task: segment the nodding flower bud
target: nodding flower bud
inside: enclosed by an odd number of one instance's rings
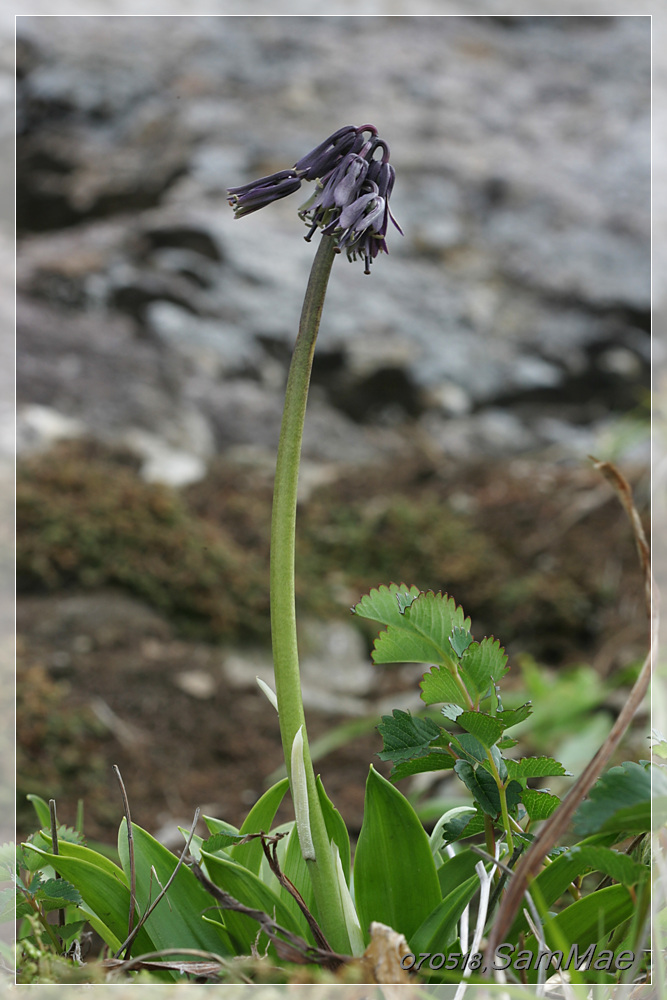
[[[299,160],[291,170],[284,170],[245,185],[228,189],[228,199],[236,218],[240,218],[298,190],[303,181],[315,181],[315,191],[299,210],[299,215],[310,228],[305,240],[309,240],[318,228],[335,238],[337,249],[346,251],[349,260],[364,259],[366,273],[370,273],[370,265],[380,251],[387,253],[386,235],[389,219],[403,233],[389,209],[389,199],[394,185],[395,173],[389,162],[389,147],[378,135],[374,125],[343,126]]]

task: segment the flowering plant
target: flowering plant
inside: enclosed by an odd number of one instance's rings
[[[571,981],[614,982],[643,975],[649,884],[646,846],[651,827],[649,762],[626,763],[598,779],[646,691],[650,670],[649,656],[607,740],[564,799],[529,783],[568,774],[552,756],[517,757],[511,730],[531,715],[531,703],[505,710],[499,693],[508,658],[493,636],[475,641],[470,620],[449,596],[404,585],[381,586],[360,599],[351,611],[383,626],[372,653],[376,664],[414,662],[430,665],[420,685],[425,710],[417,715],[395,710],[378,725],[384,745],[379,757],[394,764],[390,782],[369,768],[363,822],[353,861],[349,832],[313,770],[302,699],[296,629],[294,567],[297,490],[301,445],[313,356],[332,262],[343,249],[350,260],[363,259],[365,273],[386,245],[389,220],[400,230],[388,206],[395,180],[388,147],[371,125],[341,127],[288,169],[229,190],[229,201],[238,219],[315,182],[315,191],[298,212],[309,227],[307,241],[319,227],[322,237],[310,275],[288,378],[276,468],[271,534],[271,620],[276,690],[259,683],[278,713],[287,777],[263,793],[240,827],[206,815],[207,838],[195,836],[196,816],[179,859],[131,821],[128,799],[118,841],[119,865],[82,843],[81,832],[58,827],[54,806],[32,796],[42,830],[21,847],[14,877],[20,917],[26,917],[26,949],[59,942],[74,956],[83,920],[88,920],[114,954],[103,965],[109,974],[143,969],[163,982],[178,979],[185,973],[233,982],[232,957],[268,954],[269,960],[322,966],[328,973],[365,982],[405,982],[416,972],[434,982],[464,982],[474,974],[539,984],[575,950]],[[473,803],[444,812],[428,836],[412,804],[392,782],[434,770],[454,773],[470,794]],[[599,464],[632,514],[636,540],[647,568],[646,544],[625,482],[613,468]],[[275,830],[275,815],[289,788],[296,821]],[[577,845],[564,849],[556,844],[574,816]],[[605,877],[592,891],[583,886],[584,878],[598,872]],[[47,917],[56,908],[61,913],[56,927]],[[482,835],[485,849],[469,841]]]

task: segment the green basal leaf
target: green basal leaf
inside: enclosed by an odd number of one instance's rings
[[[266,791],[251,808],[239,831],[243,835],[263,831],[270,832],[276,813],[289,787],[289,779],[283,778]],[[245,844],[237,844],[230,849],[230,857],[258,875],[260,869],[263,852],[260,840],[255,840]]]
[[[444,897],[438,905],[422,924],[415,933],[410,943],[415,954],[427,952],[446,952],[457,937],[457,925],[463,912],[479,888],[479,879],[476,874],[459,885]]]
[[[391,772],[390,780],[394,782],[415,774],[450,769],[454,767],[456,759],[444,749],[433,748],[431,752],[425,756],[398,764]]]
[[[278,924],[295,934],[300,934],[300,928],[289,910],[276,892],[242,865],[227,859],[202,853],[209,878],[220,888],[248,907],[260,910],[272,916]],[[236,954],[245,955],[253,954],[259,930],[258,922],[245,915],[226,909],[223,914],[226,928],[234,942]],[[261,952],[266,947],[267,939],[263,934],[258,946]]]
[[[355,900],[362,930],[367,941],[371,922],[378,921],[405,935],[410,942],[411,936],[440,902],[441,896],[435,863],[428,838],[413,808],[401,793],[371,767],[367,779],[363,822],[357,846],[354,865]]]
[[[612,768],[600,777],[591,790],[588,800],[581,805],[575,814],[573,822],[575,834],[580,837],[607,830],[625,830],[629,833],[644,832],[650,830],[651,793],[651,775],[647,767],[633,762],[625,762],[619,766]]]
[[[448,856],[437,869],[438,877],[443,898],[450,894],[453,890],[475,874],[475,865],[480,862],[480,856],[467,848],[450,858]],[[442,827],[439,839],[442,840]],[[471,811],[470,816],[475,814]]]
[[[222,954],[231,954],[230,941],[222,925],[205,922],[201,915],[212,907],[212,899],[187,866],[181,865],[167,893],[146,922],[145,926],[158,950],[180,947],[197,949]],[[140,913],[144,912],[168,882],[178,862],[177,857],[139,826],[132,824],[136,878],[136,897]],[[129,858],[126,821],[120,823],[118,839],[118,851],[124,871],[129,878]]]
[[[413,716],[409,713],[401,710],[393,710],[393,716],[383,716],[382,721],[377,728],[383,738],[383,750],[377,755],[383,760],[393,760],[396,764],[428,754],[431,742],[441,735],[441,728],[427,718],[423,719]]]
[[[503,731],[503,724],[495,717],[479,712],[465,711],[455,719],[458,725],[476,738],[487,751],[498,741]]]
[[[634,905],[632,898],[626,887],[622,885],[615,885],[590,894],[568,906],[556,916],[546,921],[544,930],[547,946],[553,950],[561,949],[564,942],[568,950],[576,944],[580,955],[590,945],[600,942],[602,948],[608,948],[607,939],[609,934],[633,915]],[[541,948],[531,934],[522,946],[527,950],[537,952]],[[528,973],[529,981],[534,982],[537,977],[537,971],[533,970]]]
[[[567,771],[561,763],[550,757],[530,757],[517,760],[506,759],[506,765],[508,773],[513,779],[522,780],[530,778],[537,778],[555,776],[571,776],[571,772]]]
[[[528,789],[524,789],[521,794],[521,800],[530,819],[535,822],[545,820],[553,813],[560,803],[559,797],[544,790]]]
[[[351,851],[349,834],[345,822],[340,813],[334,806],[326,794],[321,778],[318,776],[316,780],[318,795],[324,816],[325,824],[329,840],[334,842],[338,848],[342,867],[348,886],[350,882],[351,862]]]
[[[108,858],[97,851],[79,844],[62,841],[59,845],[59,853],[61,856],[78,859],[89,863],[110,875],[119,881],[124,885],[129,887],[129,883],[122,869]],[[48,837],[48,850],[51,850],[51,841]]]
[[[118,878],[96,865],[77,857],[56,856],[26,844],[26,849],[38,855],[60,874],[65,879],[77,888],[86,906],[96,916],[96,928],[104,940],[115,953],[127,936],[130,897],[129,888]],[[142,927],[138,933],[135,942],[136,953],[152,951],[157,948],[146,928]]]
[[[26,795],[27,800],[31,802],[36,813],[39,825],[41,828],[50,829],[50,811],[48,803],[44,799],[37,795],[32,793]]]
[[[462,699],[462,692],[450,671],[445,667],[436,666],[426,673],[420,683],[422,699],[428,706],[443,703],[459,703]]]
[[[488,690],[492,683],[498,683],[507,671],[507,656],[499,641],[490,636],[479,642],[473,642],[464,652],[461,657],[460,664],[461,673],[466,686],[479,697],[483,696]]]
[[[455,625],[449,638],[449,641],[457,656],[459,658],[473,641],[473,637],[470,631]]]
[[[286,850],[281,862],[282,871],[300,893],[310,912],[315,912],[315,903],[311,879],[308,871],[307,864],[302,855],[296,825],[294,825],[288,837]],[[298,933],[311,944],[316,944],[303,914],[293,896],[286,888],[282,887],[272,873],[269,884],[279,896],[285,907],[292,915],[294,925],[298,927]]]
[[[528,702],[516,709],[500,711],[496,715],[502,722],[505,730],[522,722],[531,715],[533,710],[531,702]]]

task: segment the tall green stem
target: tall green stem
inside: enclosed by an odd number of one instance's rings
[[[306,861],[312,882],[319,923],[332,948],[341,953],[350,953],[350,946],[340,899],[336,870],[318,794],[307,738],[300,680],[296,627],[294,574],[297,489],[303,430],[314,351],[329,277],[335,254],[335,240],[323,235],[313,263],[302,310],[299,328],[288,377],[276,467],[271,534],[271,556],[270,577],[272,638],[275,676],[281,735],[285,760],[292,788],[291,757],[295,735],[302,728],[310,829],[316,859]]]

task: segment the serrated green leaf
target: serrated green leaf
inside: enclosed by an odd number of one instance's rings
[[[428,705],[444,703],[451,703],[455,704],[461,701],[463,697],[462,693],[450,671],[445,667],[436,667],[426,673],[420,683],[422,700]]]
[[[404,614],[405,610],[412,604],[418,595],[408,592],[402,592],[398,591],[395,596],[398,603],[400,613]]]
[[[383,750],[377,755],[383,760],[393,760],[396,764],[427,755],[432,742],[441,735],[441,729],[428,718],[422,719],[402,710],[393,710],[393,716],[383,716],[381,722],[377,728],[383,738]]]
[[[167,893],[147,920],[145,928],[159,950],[178,947],[199,949],[221,954],[232,954],[230,941],[222,925],[203,922],[202,913],[211,908],[212,899],[187,866],[181,865]],[[136,895],[138,908],[142,914],[168,882],[178,863],[177,857],[139,826],[132,824],[136,878]],[[118,837],[118,851],[124,871],[129,878],[129,857],[126,822],[124,818],[120,825]]]
[[[86,925],[87,921],[83,920],[69,922],[63,925],[59,925],[57,929],[58,935],[66,945],[70,945],[79,935]]]
[[[507,671],[507,656],[499,641],[490,636],[479,642],[473,642],[465,651],[461,657],[460,664],[460,671],[467,688],[478,697],[482,696],[488,691],[491,684],[499,682]]]
[[[561,856],[564,866],[569,862],[574,862],[580,869],[577,875],[588,869],[600,872],[627,886],[635,886],[649,876],[649,867],[635,860],[629,855],[601,846],[588,846],[576,845],[567,849]]]
[[[451,721],[456,721],[458,717],[465,711],[463,707],[457,704],[448,703],[442,707],[441,712],[445,717]]]
[[[484,832],[485,827],[484,822],[484,817],[478,806],[473,812],[461,812],[443,825],[443,846]]]
[[[533,789],[524,789],[521,795],[521,800],[530,819],[535,822],[545,820],[553,813],[560,803],[560,799],[557,796],[546,791]]]
[[[364,617],[372,617],[387,624],[387,629],[375,640],[373,658],[376,663],[408,662],[441,663],[454,662],[455,658],[449,639],[454,626],[466,627],[470,624],[452,598],[442,594],[433,592],[421,593],[401,611],[395,596],[388,591],[384,594],[371,592],[376,595],[372,609],[373,614],[366,613]],[[392,598],[396,605],[395,609],[390,606]],[[355,611],[364,605],[362,600]]]
[[[473,735],[465,732],[452,738],[462,752],[472,761],[476,763],[488,763],[487,755],[487,751],[483,744]]]
[[[473,641],[473,637],[469,630],[456,626],[455,625],[449,638],[449,641],[457,656],[460,657],[467,648]]]
[[[390,774],[390,780],[394,782],[419,773],[453,769],[456,759],[444,749],[434,747],[431,752],[426,756],[404,762],[395,766]]]
[[[41,883],[35,897],[40,900],[51,900],[58,901],[61,907],[64,904],[71,904],[78,905],[82,902],[82,898],[78,890],[69,882],[63,878],[57,879],[48,879]]]
[[[505,750],[513,748],[515,746],[517,746],[519,741],[508,736],[504,736],[498,741],[497,746],[499,750]]]
[[[466,711],[459,715],[455,721],[458,725],[476,738],[486,749],[490,749],[502,735],[504,725],[495,717],[479,712]]]
[[[231,835],[239,835],[239,829],[226,821],[204,815],[206,816],[202,817],[208,829],[211,834],[218,833],[223,833]]]
[[[244,845],[239,845],[239,840],[243,838],[241,834],[231,834],[222,832],[212,834],[198,845],[199,849],[204,849],[210,853],[215,853],[221,850],[226,850],[233,846],[246,846]]]
[[[588,800],[584,801],[575,814],[573,822],[574,832],[580,837],[594,833],[613,829],[630,833],[647,832],[650,828],[651,792],[651,777],[647,768],[633,762],[625,762],[619,766],[612,768],[599,778],[591,790]]]
[[[383,585],[376,589],[372,589],[369,594],[364,596],[351,611],[361,617],[387,625],[393,624],[401,627],[404,608],[413,600],[419,596],[421,592],[417,586],[396,585],[392,583],[388,587]],[[401,603],[396,597],[401,594]]]
[[[439,903],[441,898],[437,873],[428,838],[413,808],[400,792],[371,767],[367,779],[363,822],[357,846],[354,865],[355,900],[363,933],[367,941],[371,922],[379,921],[404,934],[409,942],[412,935]]]
[[[561,763],[550,757],[530,757],[517,760],[507,759],[505,761],[508,773],[512,778],[517,780],[555,776],[571,776],[571,772],[567,771]]]
[[[481,767],[475,769],[468,761],[460,760],[455,763],[455,771],[472,794],[475,800],[486,814],[493,817],[497,816],[501,809],[500,800],[497,786],[495,781],[491,775]]]
[[[523,721],[531,715],[533,710],[531,702],[528,702],[518,708],[513,710],[498,711],[497,716],[502,722],[505,730]]]

